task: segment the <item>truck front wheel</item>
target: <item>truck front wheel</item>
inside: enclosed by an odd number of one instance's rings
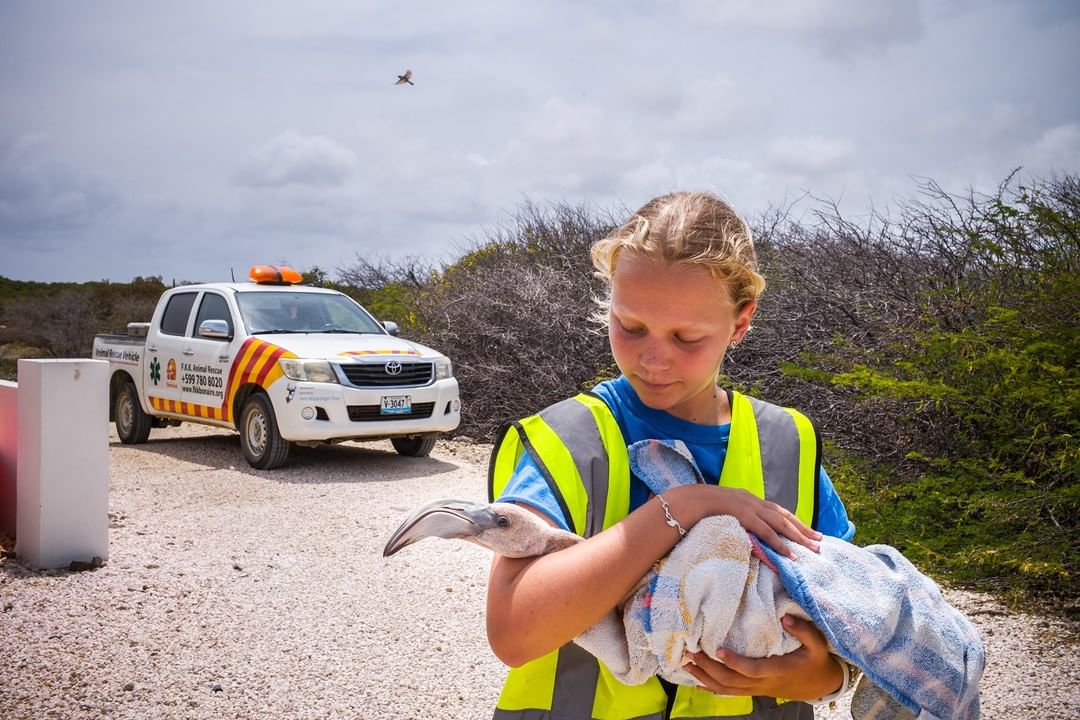
[[[144,412],[139,401],[137,391],[133,383],[127,382],[120,389],[116,398],[114,410],[115,425],[120,441],[125,444],[138,444],[146,442],[150,434],[153,418]]]
[[[429,436],[407,437],[400,437],[392,438],[391,442],[398,454],[411,457],[425,457],[429,455],[436,443],[436,436],[430,434]]]
[[[265,394],[257,393],[250,397],[243,408],[239,430],[243,451],[249,464],[256,469],[269,470],[279,467],[286,461],[290,447],[289,442],[281,437],[270,400]]]

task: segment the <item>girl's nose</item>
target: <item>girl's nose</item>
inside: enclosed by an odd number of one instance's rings
[[[643,367],[651,369],[667,369],[670,365],[670,354],[662,341],[652,339],[647,342],[646,346],[640,356],[640,362]]]

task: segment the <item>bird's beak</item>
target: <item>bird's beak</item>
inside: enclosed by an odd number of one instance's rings
[[[398,528],[391,536],[384,549],[383,556],[387,557],[416,541],[429,537],[438,537],[450,539],[465,539],[474,537],[484,531],[497,526],[499,517],[489,505],[459,500],[437,500],[426,505],[413,512]]]

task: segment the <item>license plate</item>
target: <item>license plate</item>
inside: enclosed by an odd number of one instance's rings
[[[404,395],[402,396],[383,396],[381,399],[381,414],[407,414],[411,413],[411,396]]]

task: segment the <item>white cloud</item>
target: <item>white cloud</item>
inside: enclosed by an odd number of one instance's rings
[[[793,137],[780,137],[768,144],[767,151],[770,165],[777,170],[814,175],[833,172],[844,169],[852,163],[857,153],[857,145],[849,139],[824,137],[819,134]]]
[[[492,165],[493,161],[490,159],[479,153],[467,153],[465,159],[469,164],[478,167],[486,167]]]
[[[117,200],[101,180],[77,169],[64,162],[48,136],[40,134],[25,134],[6,145],[0,145],[0,235],[24,243],[32,244],[40,242],[43,235],[61,229],[84,226],[116,206]]]
[[[1074,169],[1080,166],[1080,124],[1070,123],[1050,128],[1042,133],[1031,149],[1030,154],[1032,169],[1039,168],[1050,170]]]
[[[694,17],[703,19],[732,34],[749,31],[765,31],[812,45],[828,56],[842,57],[852,53],[860,53],[916,41],[923,32],[920,3],[914,0],[775,0],[766,3],[756,0],[688,0],[687,11]]]
[[[539,201],[546,199],[563,200],[569,196],[590,197],[615,195],[622,189],[624,175],[635,167],[653,161],[659,141],[647,136],[651,128],[636,126],[616,110],[589,99],[572,100],[552,95],[503,143],[498,160],[503,193],[508,189]]]
[[[529,138],[545,145],[558,146],[568,143],[576,143],[594,134],[601,121],[601,111],[584,103],[572,103],[560,97],[550,97],[544,103],[539,112],[535,114],[527,130]]]
[[[304,136],[291,130],[280,134],[261,146],[251,150],[238,169],[236,179],[240,184],[258,187],[271,187],[295,185],[318,187],[339,187],[347,181],[357,168],[357,158],[353,151],[329,138],[320,135]]]

